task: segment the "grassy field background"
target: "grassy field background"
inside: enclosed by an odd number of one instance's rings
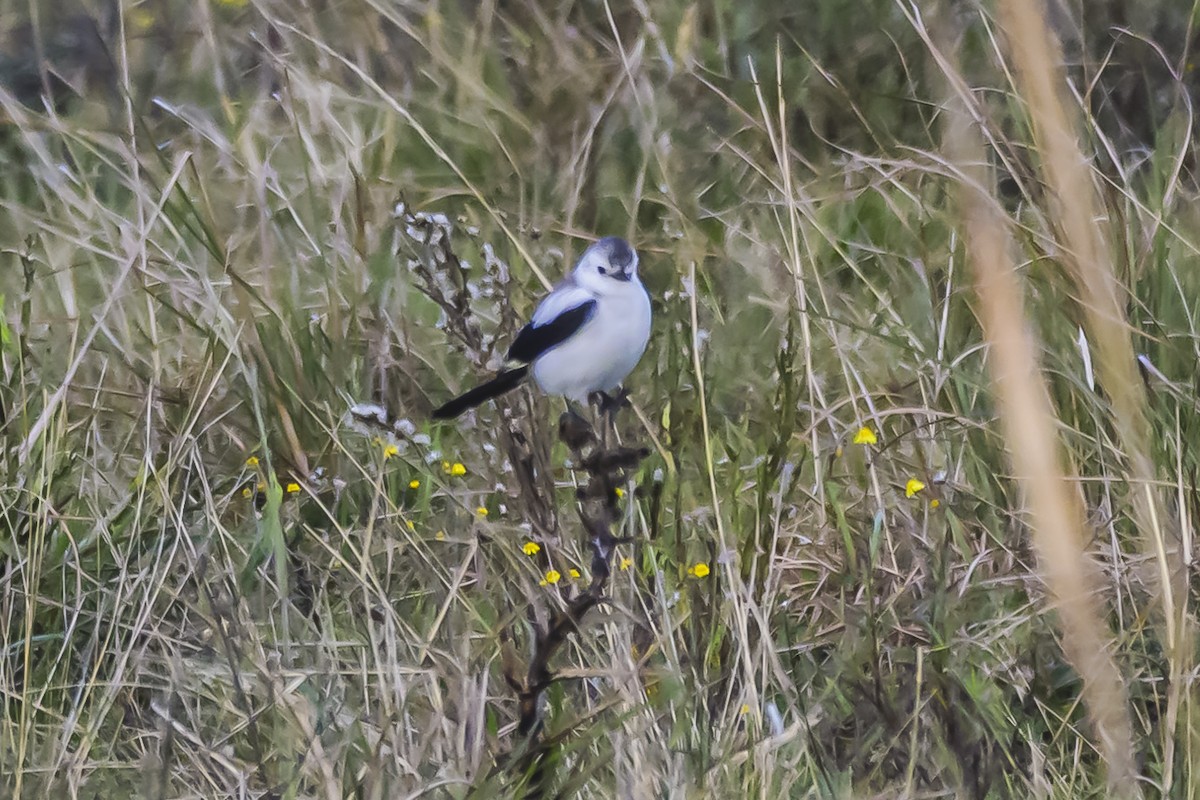
[[[1082,194],[1063,197],[1037,102],[1008,48],[996,9],[961,4],[664,2],[158,0],[136,3],[0,0],[6,46],[0,61],[0,403],[0,796],[98,798],[733,797],[1200,797],[1195,536],[1200,430],[1200,228],[1192,106],[1200,87],[1190,48],[1200,13],[1189,3],[1048,4],[1050,27],[1064,43],[1067,116],[1089,161]],[[587,582],[591,555],[574,510],[574,479],[554,432],[562,403],[522,392],[452,424],[431,424],[428,411],[493,368],[522,318],[594,237],[609,233],[634,241],[656,313],[650,349],[629,382],[634,408],[620,418],[621,439],[652,451],[622,494],[623,530],[607,598],[553,661],[558,679],[545,695],[539,780],[518,769],[517,699],[506,678],[521,671],[539,628]],[[1026,312],[1012,330],[1032,334],[1055,419],[1017,413],[993,381],[981,319],[1002,320],[995,295],[974,290],[988,252],[1015,260]],[[1038,483],[1022,482],[1020,431],[1055,430],[1081,533],[1038,524]],[[1052,542],[1085,549],[1094,573],[1079,614],[1059,613]],[[945,138],[947,86],[967,100],[999,189]],[[1085,632],[1119,680],[1104,696],[1078,658]],[[1104,259],[1084,257],[1069,221],[1090,204]],[[379,403],[399,422],[381,435],[347,415],[359,403]],[[1117,312],[1105,311],[1088,287],[1115,273]],[[457,287],[464,303],[449,315],[428,294]],[[1110,769],[1114,751],[1128,755],[1137,788]],[[972,249],[990,229],[1002,246]],[[450,334],[474,325],[475,347]]]

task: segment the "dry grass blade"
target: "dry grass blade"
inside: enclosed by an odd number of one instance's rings
[[[977,310],[990,349],[988,359],[1005,443],[1028,506],[1032,536],[1043,575],[1061,621],[1064,651],[1084,681],[1083,696],[1108,773],[1110,790],[1119,797],[1138,797],[1137,768],[1125,686],[1117,666],[1108,651],[1109,632],[1096,604],[1097,584],[1095,568],[1085,552],[1082,507],[1062,463],[1054,411],[1039,366],[1036,345],[1023,310],[1022,288],[1011,254],[1013,250],[1005,219],[993,195],[982,139],[972,123],[963,95],[951,92],[944,141],[949,160],[963,171],[958,193],[968,252],[974,268]]]
[[[37,444],[48,423],[66,396],[77,371],[89,352],[108,315],[113,309],[127,280],[143,256],[146,232],[162,212],[178,180],[189,162],[189,156],[180,158],[160,195],[152,215],[139,232],[139,238],[128,242],[128,251],[119,273],[110,290],[108,297],[100,308],[90,330],[84,338],[63,379],[29,432],[17,453],[17,462],[24,464]]]

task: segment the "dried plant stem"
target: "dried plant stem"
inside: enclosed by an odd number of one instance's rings
[[[621,520],[616,489],[649,453],[649,449],[608,444],[616,438],[607,427],[598,438],[591,426],[572,412],[566,412],[560,421],[559,436],[571,449],[577,470],[587,475],[587,480],[578,491],[578,511],[584,534],[592,551],[591,581],[585,589],[552,615],[549,623],[536,633],[532,657],[523,671],[512,659],[505,664],[505,680],[518,696],[519,716],[517,731],[521,739],[513,771],[518,775],[529,776],[525,796],[531,799],[544,797],[549,787],[547,770],[551,749],[542,744],[542,696],[554,679],[549,662],[573,633],[577,632],[585,614],[602,602],[611,571],[615,547],[621,540],[612,533]],[[605,417],[615,424],[615,415]]]
[[[1098,373],[1111,404],[1118,441],[1126,457],[1134,519],[1142,536],[1143,552],[1160,563],[1158,593],[1164,616],[1164,643],[1173,662],[1177,659],[1183,620],[1178,612],[1176,599],[1186,596],[1186,570],[1174,537],[1164,533],[1160,499],[1155,488],[1156,472],[1149,448],[1151,432],[1146,413],[1146,395],[1138,372],[1123,306],[1123,290],[1118,281],[1102,225],[1103,215],[1089,168],[1061,95],[1060,66],[1063,62],[1060,44],[1047,25],[1040,4],[1030,0],[1007,0],[1000,4],[1000,17],[1016,69],[1018,89],[1029,110],[1043,174],[1049,188],[1050,218],[1056,225],[1064,262],[1076,286],[1095,348]]]
[[[973,126],[962,93],[951,93],[944,142],[949,159],[964,173],[958,192],[968,251],[974,269],[978,313],[990,351],[988,357],[1005,443],[1029,510],[1032,535],[1040,566],[1060,619],[1065,654],[1083,679],[1083,700],[1108,772],[1110,792],[1117,797],[1138,797],[1137,770],[1125,687],[1119,671],[1108,651],[1109,632],[1096,600],[1098,582],[1095,567],[1085,552],[1082,507],[1063,465],[1058,445],[1056,417],[1039,366],[1036,345],[1024,315],[1022,289],[1011,254],[1013,248],[1004,217],[996,201],[979,131]]]
[[[1111,406],[1117,441],[1125,456],[1133,519],[1140,534],[1142,555],[1158,566],[1156,580],[1150,581],[1162,612],[1160,638],[1169,662],[1168,721],[1176,721],[1184,692],[1195,633],[1187,612],[1188,574],[1178,529],[1172,530],[1157,485],[1157,473],[1150,448],[1152,431],[1148,421],[1146,395],[1135,365],[1135,355],[1124,310],[1123,288],[1117,279],[1103,224],[1103,209],[1063,97],[1060,66],[1063,62],[1060,43],[1045,21],[1043,6],[1033,0],[1006,0],[1000,4],[1000,18],[1013,57],[1019,91],[1028,106],[1051,207],[1067,271],[1074,280],[1095,349],[1098,375]],[[1170,789],[1175,736],[1169,732],[1165,738],[1164,792]]]

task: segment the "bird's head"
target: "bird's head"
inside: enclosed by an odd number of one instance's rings
[[[627,241],[619,237],[611,236],[602,238],[590,246],[583,254],[576,265],[574,273],[575,280],[581,285],[600,294],[623,290],[637,278],[638,257],[636,252]]]

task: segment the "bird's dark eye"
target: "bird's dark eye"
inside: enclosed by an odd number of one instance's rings
[[[606,275],[607,271],[604,267],[600,266],[599,268],[598,266],[598,272],[602,275]]]

